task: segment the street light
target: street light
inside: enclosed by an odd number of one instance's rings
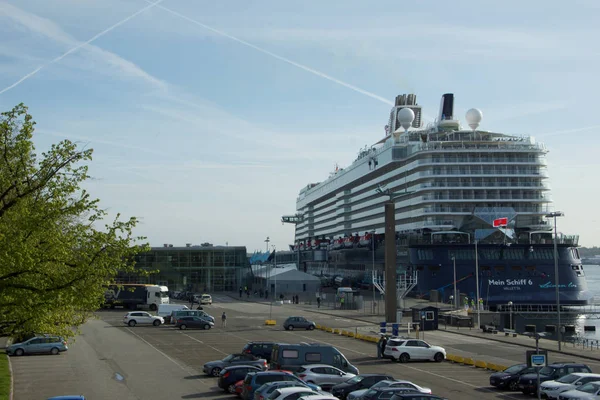
[[[457,293],[457,287],[456,268],[455,257],[456,256],[452,255],[453,266],[454,278],[454,294],[453,299],[454,297],[454,303],[455,309],[458,309],[459,308],[458,303],[459,297]]]
[[[560,304],[559,293],[559,282],[558,261],[557,238],[557,223],[556,218],[564,216],[564,213],[560,211],[556,211],[546,215],[545,218],[554,218],[554,265],[555,283],[556,305],[557,312],[558,334],[558,350],[561,351],[561,330],[560,332],[561,322]]]
[[[270,303],[270,315],[269,319],[272,319],[272,308],[273,300],[276,300],[276,295],[275,297],[276,291],[277,277],[276,279],[277,274],[275,270],[275,274],[273,274],[273,276],[275,280],[273,298]],[[276,268],[276,246],[274,245],[272,245],[274,257],[274,268]]]
[[[510,320],[509,329],[513,330],[512,325],[513,327],[512,320],[512,309],[513,303],[514,302],[510,301],[508,303],[510,314]]]

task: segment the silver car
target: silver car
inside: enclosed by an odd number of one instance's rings
[[[421,393],[428,394],[432,393],[431,389],[419,386],[409,381],[403,380],[383,380],[378,382],[369,388],[354,391],[348,394],[346,400],[356,400],[361,398],[368,390],[389,387],[399,387],[403,388],[412,389]]]
[[[305,319],[307,318],[296,316],[288,317],[284,322],[283,326],[285,330],[303,329],[310,330],[314,330],[316,326],[315,322]]]
[[[325,390],[330,390],[332,386],[346,381],[354,377],[356,374],[348,373],[329,365],[321,364],[313,364],[311,365],[304,365],[297,370],[296,375],[305,382],[319,385]]]

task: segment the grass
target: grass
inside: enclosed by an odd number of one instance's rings
[[[4,351],[0,351],[0,399],[8,399],[10,390],[10,382],[11,378],[10,374],[8,361],[8,357]]]

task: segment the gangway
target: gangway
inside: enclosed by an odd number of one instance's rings
[[[403,300],[410,291],[416,287],[417,283],[417,270],[412,273],[405,273],[401,274],[397,279],[396,285],[397,291],[397,297],[398,301]],[[381,279],[375,271],[372,274],[372,278],[373,284],[378,291],[381,295],[385,295],[385,279],[382,275]]]

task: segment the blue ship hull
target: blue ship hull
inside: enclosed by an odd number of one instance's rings
[[[553,245],[525,245],[513,244],[509,246],[498,244],[478,245],[479,293],[485,304],[492,306],[510,302],[525,304],[556,304],[554,250]],[[418,245],[409,247],[410,264],[409,269],[416,268],[418,275],[418,283],[414,291],[417,296],[428,296],[432,290],[438,290],[440,301],[449,302],[454,290],[454,261],[456,266],[457,291],[471,299],[476,298],[476,265],[474,257],[475,251],[473,244],[457,245]],[[584,271],[575,248],[567,246],[558,246],[558,266],[560,303],[564,305],[584,305],[592,302],[593,296],[588,290]],[[451,260],[454,254],[455,261]]]

